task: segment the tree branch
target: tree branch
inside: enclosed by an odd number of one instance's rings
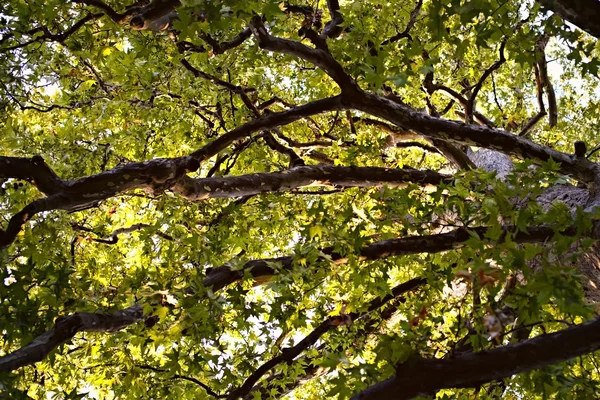
[[[258,368],[249,376],[239,388],[231,392],[227,397],[228,400],[233,400],[247,395],[252,389],[255,383],[259,381],[263,376],[278,365],[283,363],[290,362],[304,351],[313,345],[325,334],[339,325],[340,316],[333,316],[328,318],[319,325],[309,334],[292,347],[283,349],[280,355],[273,358],[266,362]],[[427,282],[424,278],[414,278],[393,288],[390,294],[382,298],[377,298],[371,301],[367,307],[366,311],[353,313],[343,316],[353,322],[380,308],[388,302],[402,295],[423,285]]]
[[[304,382],[322,375],[332,368],[324,368],[318,364],[318,360],[325,352],[334,354],[346,351],[345,345],[338,343],[332,346],[331,343],[324,342],[316,348],[320,355],[312,356],[304,356],[295,360],[295,363],[300,366],[301,372],[294,381],[282,385],[276,382],[284,377],[284,374],[280,372],[272,375],[262,382],[254,386],[248,394],[244,396],[244,400],[253,400],[258,393],[262,399],[269,396],[275,389],[278,393],[276,398],[281,398],[296,388]],[[361,319],[362,327],[356,334],[355,337],[362,337],[366,342],[372,334],[377,331],[382,321],[386,321],[393,317],[398,309],[398,305],[406,301],[405,296],[399,296],[395,300],[390,302],[376,315],[370,313]]]
[[[425,151],[433,153],[438,153],[439,155],[440,151],[437,148],[429,145],[414,141],[407,141],[405,142],[399,142],[395,144],[396,149],[397,148],[402,148],[415,147],[420,148]]]
[[[453,388],[476,387],[484,383],[540,368],[586,354],[600,349],[600,318],[550,334],[543,335],[515,344],[475,353],[467,353],[444,359],[418,359],[397,366],[396,375],[370,387],[353,397],[352,400],[369,400],[394,398],[399,400],[408,399],[421,395],[428,395],[442,388]]]
[[[95,313],[81,312],[57,319],[54,326],[25,346],[7,355],[0,357],[0,372],[9,372],[24,366],[29,365],[42,360],[55,348],[71,339],[79,332],[115,332],[123,329],[143,319],[142,307],[137,304],[126,309],[115,312],[111,314],[103,313]]]
[[[10,245],[14,240],[24,224],[36,214],[40,212],[60,209],[68,211],[75,211],[83,209],[123,192],[138,189],[142,189],[159,193],[172,187],[181,179],[189,183],[184,176],[188,172],[196,171],[199,167],[200,163],[215,155],[235,141],[258,131],[284,125],[315,114],[341,109],[340,97],[333,97],[310,103],[281,112],[273,112],[252,121],[227,133],[188,156],[174,158],[158,159],[124,165],[102,173],[70,181],[62,181],[43,163],[43,159],[34,157],[30,160],[21,158],[0,156],[0,166],[9,167],[0,169],[0,177],[13,178],[32,178],[42,191],[47,192],[52,196],[32,202],[12,217],[6,231],[0,230],[0,248]],[[19,166],[27,166],[25,171],[20,170]],[[51,187],[56,184],[56,189]]]
[[[452,177],[428,170],[423,171],[414,169],[396,169],[376,167],[346,167],[322,165],[314,166],[300,166],[281,172],[251,174],[218,178],[205,178],[195,179],[184,177],[171,190],[190,200],[200,200],[208,198],[225,198],[240,197],[268,192],[286,191],[315,184],[354,187],[398,186],[408,183],[416,183],[424,185],[433,185],[450,182]]]
[[[472,121],[474,113],[475,105],[475,100],[485,81],[494,71],[498,69],[503,65],[506,60],[505,58],[504,51],[507,41],[506,37],[502,42],[500,46],[499,53],[499,60],[497,61],[484,72],[477,83],[473,89],[472,93],[467,102],[465,110],[466,118],[466,122],[469,123]]]
[[[271,36],[264,25],[260,16],[254,16],[250,24],[252,31],[258,42],[260,48],[271,51],[291,55],[309,62],[322,69],[328,75],[339,85],[343,92],[348,91],[354,92],[358,90],[358,86],[350,76],[346,73],[341,65],[334,59],[330,53],[322,49],[313,49],[301,43],[287,39]],[[332,2],[337,4],[337,1]]]
[[[67,186],[63,180],[59,178],[40,156],[35,156],[30,159],[26,158],[12,157],[4,157],[0,156],[0,179],[12,178],[30,181],[32,181],[41,192],[47,195],[55,194],[65,189]]]
[[[598,17],[600,16],[600,2],[593,0],[538,0],[539,3],[556,13],[565,20],[570,22],[591,35],[597,38],[600,38],[600,25]]]
[[[548,161],[552,159],[560,164],[560,172],[570,176],[582,182],[593,182],[600,173],[600,167],[584,158],[577,158],[569,154],[563,153],[535,143],[505,131],[484,126],[473,125],[434,117],[420,112],[408,106],[402,105],[380,96],[367,93],[360,96],[347,96],[345,100],[348,106],[391,122],[406,129],[410,129],[424,136],[434,139],[441,139],[460,144],[473,145],[499,151],[520,158],[529,158],[541,161]]]
[[[127,17],[131,15],[134,11],[138,9],[138,5],[136,4],[128,7],[124,13],[119,13],[115,11],[112,7],[105,3],[101,0],[71,0],[72,3],[85,5],[95,7],[103,11],[105,15],[106,15],[115,22],[119,24],[123,23]]]
[[[161,373],[169,373],[169,376],[173,379],[179,379],[188,381],[193,383],[201,387],[205,390],[208,395],[212,396],[217,399],[221,398],[225,398],[227,396],[220,395],[213,391],[210,387],[199,380],[195,378],[178,374],[171,374],[169,370],[154,367],[147,365],[137,365],[135,366],[141,369]]]
[[[212,48],[214,54],[221,54],[227,51],[239,46],[247,40],[252,34],[252,30],[248,27],[243,30],[237,35],[231,39],[227,41],[219,42],[212,38],[209,34],[201,34],[202,39],[206,41]]]
[[[341,24],[343,23],[344,19],[340,11],[340,6],[338,0],[328,0],[327,3],[331,19],[326,25],[321,34],[322,39],[329,38],[334,38],[340,35],[343,29],[342,30]]]
[[[149,224],[142,223],[138,223],[125,228],[120,228],[113,231],[108,238],[90,238],[95,242],[107,244],[112,245],[117,244],[119,239],[118,237],[119,235],[133,232],[138,231],[142,229],[148,228],[152,228],[153,226]],[[76,224],[71,224],[74,230],[86,232],[91,233],[95,233],[92,229]],[[167,240],[174,241],[175,239],[171,236],[167,234],[160,231],[156,231],[155,234],[160,237]]]
[[[35,28],[27,32],[28,35],[33,35],[39,32],[43,32],[43,35],[26,42],[0,49],[0,52],[5,52],[25,47],[31,44],[47,40],[55,41],[61,43],[63,43],[66,39],[72,35],[88,22],[100,18],[103,14],[98,13],[96,14],[89,14],[79,20],[67,30],[63,32],[55,34],[49,31],[49,30],[46,26]],[[0,42],[1,44],[14,35],[10,34],[10,36],[5,36]]]
[[[359,261],[374,260],[395,256],[425,253],[436,253],[460,248],[464,246],[466,241],[474,235],[484,238],[486,234],[488,227],[479,227],[470,229],[460,228],[447,233],[399,238],[375,242],[357,251]],[[216,268],[207,270],[207,276],[202,283],[206,286],[211,287],[215,291],[223,288],[241,279],[247,274],[255,279],[273,276],[280,271],[290,270],[293,266],[294,256],[290,255],[275,258],[254,260],[246,262],[240,270],[232,270],[229,265],[223,265]],[[512,234],[512,240],[518,243],[535,243],[550,240],[556,233],[552,227],[543,226],[537,227],[528,227],[526,232],[510,233],[515,231],[514,226],[504,226],[503,235]],[[348,262],[348,257],[335,252],[332,246],[321,250],[323,258],[338,264]],[[577,228],[573,227],[559,233],[566,236],[572,236],[577,234]]]
[[[558,115],[556,95],[548,74],[547,67],[547,63],[545,53],[545,48],[549,40],[549,36],[542,36],[537,40],[535,53],[537,58],[536,63],[536,78],[546,91],[548,103],[548,109],[549,125],[553,128],[557,123],[557,119]],[[539,88],[538,90],[538,97],[539,95]]]
[[[423,2],[422,0],[418,0],[416,4],[414,9],[410,13],[409,21],[403,31],[383,41],[380,46],[384,46],[396,42],[404,38],[410,38],[410,31],[414,26],[416,24],[416,20],[420,13],[422,6]]]

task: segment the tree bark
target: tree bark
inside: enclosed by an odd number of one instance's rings
[[[26,365],[29,365],[42,360],[55,348],[71,339],[79,332],[115,332],[139,321],[143,318],[143,312],[142,307],[137,304],[126,309],[112,313],[114,314],[81,312],[64,317],[58,318],[54,326],[36,338],[30,343],[16,351],[0,358],[0,373],[12,371]]]
[[[368,400],[409,399],[421,395],[427,395],[444,388],[454,388],[477,387],[483,383],[508,377],[520,373],[540,368],[586,354],[600,349],[600,317],[591,321],[557,332],[540,336],[512,345],[504,346],[488,351],[462,354],[454,358],[440,359],[421,359],[410,361],[398,366],[396,375],[370,387],[352,398],[354,400]]]
[[[575,25],[596,38],[600,38],[600,2],[596,0],[537,0],[540,4],[556,13],[565,20]]]

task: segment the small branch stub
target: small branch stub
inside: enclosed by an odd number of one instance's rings
[[[581,158],[586,156],[587,150],[587,146],[584,141],[583,141],[578,140],[574,142],[574,147],[575,151],[574,153],[577,158]]]

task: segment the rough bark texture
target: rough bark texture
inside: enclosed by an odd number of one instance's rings
[[[424,253],[436,253],[461,248],[473,234],[483,238],[487,231],[487,227],[468,229],[461,228],[446,233],[391,239],[373,243],[362,248],[358,254],[359,260],[378,260],[386,257]],[[260,260],[253,260],[248,262],[239,270],[232,270],[230,266],[224,265],[207,271],[207,278],[202,282],[206,286],[218,290],[241,279],[248,273],[255,278],[263,278],[275,275],[280,269],[287,270],[293,267],[293,256],[286,256],[276,258]],[[518,243],[543,242],[552,238],[555,234],[554,229],[550,227],[530,227],[527,232],[519,232],[513,235],[512,240]],[[343,263],[347,261],[347,257],[335,252],[333,248],[326,248],[321,251],[330,261],[337,263]],[[577,229],[573,227],[560,233],[570,236],[577,233]],[[514,227],[506,226],[504,230],[505,234],[514,231]]]
[[[282,172],[270,173],[259,173],[240,176],[217,178],[194,179],[190,178],[181,179],[171,190],[191,200],[199,200],[207,198],[226,198],[253,195],[258,193],[284,191],[311,185],[332,185],[348,187],[374,187],[386,185],[393,187],[408,183],[429,184],[437,184],[450,181],[451,177],[432,171],[422,171],[414,169],[400,169],[369,167],[342,167],[323,165],[315,166],[300,166]]]
[[[562,264],[578,270],[582,276],[582,284],[586,301],[592,304],[600,304],[600,246],[596,243],[575,261],[570,260],[570,256],[573,252],[578,251],[579,243],[575,243],[571,248],[571,251],[564,254],[556,255],[555,261]],[[547,209],[556,201],[566,204],[570,209],[572,214],[575,215],[577,208],[587,209],[593,200],[588,189],[578,187],[566,184],[561,184],[550,188],[537,199],[538,203]],[[540,268],[538,262],[533,268]]]
[[[555,255],[555,261],[576,269],[582,273],[582,284],[586,300],[592,304],[600,303],[600,245],[595,244],[575,262],[571,261],[569,255],[578,250],[579,244],[575,244],[568,253]],[[549,188],[536,199],[546,212],[554,202],[562,202],[570,209],[572,214],[575,215],[577,208],[586,209],[590,207],[592,200],[589,189],[578,187],[568,184],[560,184]],[[502,153],[487,149],[481,149],[475,152],[468,152],[470,158],[476,166],[490,172],[495,171],[499,179],[504,179],[512,170],[514,166],[509,157]],[[535,259],[530,263],[530,267],[542,271],[539,261]]]
[[[54,326],[36,338],[30,343],[16,351],[0,358],[0,372],[8,372],[26,365],[29,365],[42,360],[55,348],[71,339],[79,332],[115,332],[141,320],[143,317],[142,306],[135,305],[126,309],[118,311],[112,314],[81,312],[64,317],[58,318]]]
[[[395,376],[374,385],[353,397],[353,400],[365,400],[410,399],[419,395],[429,395],[434,391],[444,388],[477,387],[482,383],[500,379],[524,372],[543,367],[600,349],[600,318],[557,332],[541,336],[515,344],[496,348],[492,350],[474,353],[465,353],[453,358],[439,359],[419,359],[407,362],[399,366]]]
[[[600,2],[596,0],[538,0],[539,3],[551,10],[566,20],[595,37],[600,39]]]
[[[505,180],[507,175],[515,168],[510,157],[503,153],[497,151],[486,149],[480,149],[476,152],[468,151],[467,154],[475,166],[489,172],[496,172],[496,177],[501,180]]]

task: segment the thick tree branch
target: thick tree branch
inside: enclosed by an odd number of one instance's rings
[[[71,339],[79,332],[115,332],[123,329],[143,319],[142,306],[135,305],[126,309],[115,312],[111,314],[103,313],[94,313],[82,312],[59,318],[55,322],[54,326],[25,346],[16,351],[4,356],[0,357],[0,372],[9,372],[24,366],[29,365],[42,360],[55,348]]]
[[[121,13],[116,12],[113,8],[101,0],[71,0],[72,3],[77,4],[81,4],[94,7],[99,9],[103,11],[110,19],[119,24],[121,24],[126,21],[127,17],[131,16],[135,11],[139,10],[140,6],[144,4],[144,1],[140,1],[130,6],[126,7],[125,12]],[[162,2],[166,3],[180,5],[180,2],[177,0],[165,0]]]
[[[0,177],[11,178],[35,178],[34,183],[41,185],[40,190],[52,193],[50,197],[34,201],[12,217],[5,232],[0,229],[0,248],[8,246],[12,243],[24,224],[36,214],[40,212],[60,209],[70,211],[75,211],[83,209],[122,192],[138,189],[142,189],[159,193],[172,187],[189,172],[197,171],[200,163],[215,155],[235,141],[260,130],[273,128],[313,115],[342,108],[339,96],[317,101],[282,112],[269,113],[227,133],[195,152],[190,156],[166,159],[156,159],[143,162],[127,164],[99,174],[70,181],[59,183],[58,179],[40,159],[35,157],[31,160],[0,156],[0,166],[9,167],[1,170]],[[27,171],[21,171],[17,166],[27,166]],[[52,185],[59,187],[61,191],[52,189]]]
[[[5,157],[0,157],[0,179],[12,178],[32,181],[41,192],[47,195],[55,194],[63,190],[66,186],[65,182],[57,176],[54,172],[45,162],[41,156],[35,156],[31,158]]]
[[[472,125],[430,116],[404,105],[399,104],[383,97],[367,93],[360,95],[348,96],[344,99],[348,106],[381,118],[397,125],[433,139],[441,139],[460,144],[473,145],[499,151],[517,157],[545,161],[552,159],[560,164],[560,172],[570,176],[582,182],[594,182],[600,171],[599,166],[583,158],[576,158],[569,154],[563,153],[535,143],[505,131],[484,126]]]
[[[410,139],[427,139],[438,149],[440,153],[459,169],[468,170],[475,168],[474,164],[462,150],[453,144],[441,139],[424,138],[423,135],[417,134],[410,130],[398,128],[382,121],[369,118],[363,118],[359,120],[367,125],[380,127],[381,129],[390,134],[386,140],[386,144],[389,146],[403,147],[402,143],[405,142],[410,141]]]
[[[538,0],[539,3],[551,10],[560,16],[565,20],[577,26],[581,29],[587,32],[596,38],[600,38],[600,3],[596,0]]]
[[[199,200],[209,198],[223,198],[240,197],[268,192],[286,191],[315,184],[354,187],[398,186],[408,183],[416,183],[424,185],[433,185],[450,182],[452,177],[432,171],[424,171],[413,169],[397,169],[374,167],[343,167],[323,165],[315,166],[300,166],[282,172],[249,174],[240,176],[233,176],[218,178],[205,178],[201,179],[183,178],[172,188],[174,192],[192,200]]]
[[[460,248],[464,246],[466,241],[473,235],[484,237],[488,229],[487,227],[479,227],[470,229],[460,228],[447,233],[399,238],[375,242],[358,250],[358,257],[360,261],[376,260],[393,256],[407,255],[423,253],[436,253]],[[254,260],[246,262],[241,270],[233,270],[227,265],[223,265],[216,268],[207,270],[207,277],[203,280],[204,285],[216,291],[242,279],[247,273],[254,278],[263,278],[272,276],[281,271],[289,270],[293,267],[294,256],[289,255],[275,258]],[[540,227],[529,227],[527,232],[521,232],[513,233],[512,240],[518,243],[543,242],[551,239],[556,233],[553,228],[542,226]],[[335,252],[333,247],[322,249],[323,258],[335,263],[347,263],[348,257]],[[573,227],[559,233],[568,236],[577,235],[577,229]],[[503,228],[504,234],[509,234],[515,230],[511,225]]]
[[[600,318],[557,332],[536,337],[513,345],[509,345],[482,352],[461,354],[452,358],[442,359],[417,359],[397,366],[396,375],[363,391],[352,398],[353,400],[406,399],[429,394],[443,388],[476,387],[484,383],[540,368],[586,354],[600,349]]]

